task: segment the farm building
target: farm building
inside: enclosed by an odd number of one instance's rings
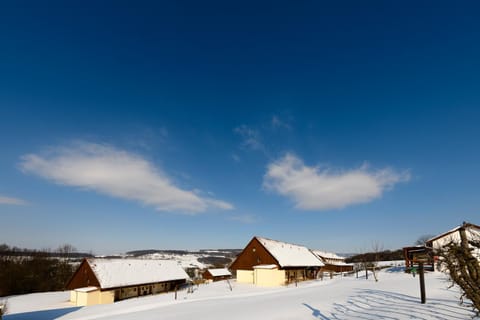
[[[476,240],[480,241],[480,226],[474,224],[468,223],[463,223],[462,225],[455,228],[451,230],[436,236],[426,241],[426,246],[431,248],[435,250],[441,249],[453,241],[455,243],[460,244],[460,232],[465,232],[466,236],[468,240]],[[477,257],[480,257],[480,253],[476,251]]]
[[[309,249],[303,246],[259,237],[254,237],[247,245],[231,265],[230,269],[236,271],[237,282],[252,283],[262,286],[277,286],[303,280],[316,278],[318,271],[325,265]]]
[[[445,247],[450,243],[454,243],[460,245],[461,241],[461,234],[463,231],[468,241],[477,240],[475,241],[480,241],[480,226],[473,224],[464,222],[462,225],[455,228],[451,230],[436,236],[426,241],[426,246],[432,249],[435,256],[435,251],[440,250]],[[480,248],[473,248],[473,256],[480,260]],[[438,261],[438,257],[434,256],[435,261]]]
[[[207,269],[203,274],[203,279],[207,280],[216,281],[230,279],[232,276],[231,272],[228,269],[224,268],[215,268],[213,269]]]
[[[84,306],[88,305],[110,303],[128,298],[165,292],[173,290],[178,286],[186,283],[189,277],[177,262],[168,260],[113,259],[84,259],[72,277],[66,285],[66,289],[71,290],[70,301],[78,306]]]
[[[425,265],[426,269],[434,270],[435,264],[438,260],[438,256],[435,256],[435,251],[440,250],[452,242],[460,245],[460,232],[465,232],[466,238],[469,240],[475,240],[480,241],[480,226],[469,223],[464,223],[460,226],[458,226],[453,229],[441,234],[427,240],[424,246],[403,247],[403,248],[407,270],[412,267],[416,267],[418,264],[418,258],[426,261]],[[478,248],[472,252],[480,261],[480,251]]]
[[[353,271],[353,264],[349,264],[345,262],[345,258],[338,255],[334,253],[321,251],[317,250],[311,250],[325,265],[322,269],[322,271],[343,272],[348,272]]]

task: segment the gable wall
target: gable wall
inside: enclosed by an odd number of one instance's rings
[[[71,290],[91,286],[95,286],[100,288],[100,284],[99,282],[86,260],[84,260],[81,264],[68,283],[65,289]]]
[[[208,270],[204,272],[203,275],[203,279],[208,280],[213,280],[214,277],[211,274]]]
[[[441,250],[451,242],[457,244],[461,244],[460,231],[456,231],[432,241],[431,243],[432,247],[436,250]],[[464,231],[466,231],[466,235],[468,240],[480,240],[480,229],[474,228],[468,228]],[[480,260],[480,248],[476,248],[470,245],[473,250],[472,252],[475,257]]]
[[[253,270],[253,267],[262,264],[274,264],[281,268],[276,260],[264,247],[256,238],[253,238],[247,245],[230,267],[230,269],[235,270]]]

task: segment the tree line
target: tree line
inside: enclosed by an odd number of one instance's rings
[[[402,248],[395,251],[387,250],[376,252],[370,252],[359,254],[346,258],[346,263],[362,263],[366,261],[372,262],[375,261],[385,261],[404,260],[403,252]]]
[[[86,256],[91,256],[91,254],[85,255],[77,252],[73,246],[69,245],[64,245],[53,251],[47,250],[33,250],[10,247],[5,244],[0,244],[0,296],[5,296],[38,292],[63,290],[66,283],[73,274],[79,261]]]

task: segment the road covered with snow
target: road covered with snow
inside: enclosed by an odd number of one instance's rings
[[[338,320],[363,319],[422,319],[426,320],[471,319],[473,315],[469,308],[459,305],[459,292],[454,288],[448,289],[449,283],[442,273],[426,273],[427,303],[421,305],[418,279],[392,268],[379,273],[379,281],[375,282],[371,276],[368,280],[362,278],[348,277],[310,281],[278,288],[263,288],[231,281],[232,291],[226,281],[198,286],[192,294],[185,290],[177,292],[177,300],[174,299],[174,293],[170,293],[127,300],[108,305],[102,305],[80,308],[71,306],[65,309],[65,300],[69,299],[66,292],[19,296],[9,299],[10,311],[3,319],[7,320],[29,319],[36,320],[58,319],[67,320],[86,320],[93,319],[114,320],[169,319],[183,320],[200,319],[218,320],[231,319],[267,320],[272,319],[334,319]],[[28,300],[33,298],[37,300],[37,312],[27,306]],[[46,305],[38,306],[43,298]],[[53,307],[49,311],[48,304]],[[49,295],[47,300],[43,295]]]

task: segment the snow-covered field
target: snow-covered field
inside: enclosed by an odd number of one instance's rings
[[[210,256],[203,254],[187,254],[181,255],[175,254],[157,253],[149,254],[136,257],[142,259],[165,260],[174,260],[178,262],[183,268],[198,268],[203,269],[209,267],[198,260],[198,258]]]
[[[337,320],[358,319],[420,319],[427,320],[470,319],[473,315],[469,309],[459,305],[459,292],[454,288],[448,289],[449,284],[444,275],[440,273],[426,273],[427,303],[422,305],[419,298],[419,286],[418,277],[403,273],[399,266],[379,272],[379,282],[375,282],[371,276],[368,280],[362,278],[348,277],[310,281],[278,288],[263,288],[231,281],[232,288],[224,281],[200,286],[192,293],[180,290],[176,301],[173,293],[169,293],[126,300],[108,305],[100,305],[80,308],[68,306],[68,292],[44,293],[19,296],[9,298],[9,312],[3,319],[8,320],[30,319],[35,320],[57,319],[72,320],[102,319],[108,320],[174,319],[178,320],[203,319],[215,320],[232,319],[266,320],[271,319],[333,319]]]

